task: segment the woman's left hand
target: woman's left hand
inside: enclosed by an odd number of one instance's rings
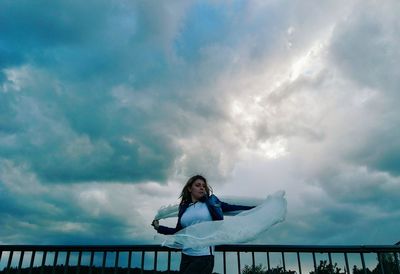
[[[153,220],[151,225],[157,230],[158,230],[159,226],[159,221],[157,220]]]

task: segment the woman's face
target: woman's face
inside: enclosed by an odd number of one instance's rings
[[[199,179],[195,180],[192,185],[189,189],[190,194],[191,192],[192,201],[194,202],[199,201],[205,194],[206,196],[206,184],[203,180]]]

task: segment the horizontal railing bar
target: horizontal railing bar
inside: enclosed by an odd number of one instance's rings
[[[313,252],[322,253],[341,253],[345,252],[352,253],[358,253],[362,252],[364,253],[387,252],[400,252],[400,246],[388,245],[373,245],[351,246],[332,246],[310,245],[222,245],[220,246],[216,246],[214,250],[218,251],[237,252],[235,251],[244,252],[302,252],[309,253]]]
[[[225,251],[226,252],[302,252],[309,253],[313,252],[322,253],[328,252],[335,253],[358,253],[395,252],[400,252],[400,246],[396,245],[364,245],[358,246],[354,245],[350,246],[329,245],[325,246],[319,245],[221,245],[215,247],[215,250],[221,252]],[[0,245],[0,251],[35,251],[52,252],[56,251],[63,252],[73,251],[92,252],[102,252],[107,251],[111,252],[138,251],[181,251],[178,249],[174,249],[159,245]]]
[[[158,245],[0,245],[0,251],[46,251],[50,252],[59,251],[63,252],[72,251],[92,252],[117,251],[123,252],[126,251],[181,251],[178,249],[174,249]]]

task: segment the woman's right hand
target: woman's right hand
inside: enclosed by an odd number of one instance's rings
[[[153,220],[151,225],[157,230],[158,230],[159,226],[159,221],[157,220]]]

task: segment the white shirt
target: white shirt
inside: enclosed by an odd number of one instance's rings
[[[184,213],[181,218],[181,224],[183,228],[199,223],[207,221],[212,221],[212,217],[205,203],[199,201],[192,204],[188,207]],[[202,248],[183,248],[182,253],[187,254],[185,255],[195,256],[212,255],[214,251],[214,247],[204,247]]]

